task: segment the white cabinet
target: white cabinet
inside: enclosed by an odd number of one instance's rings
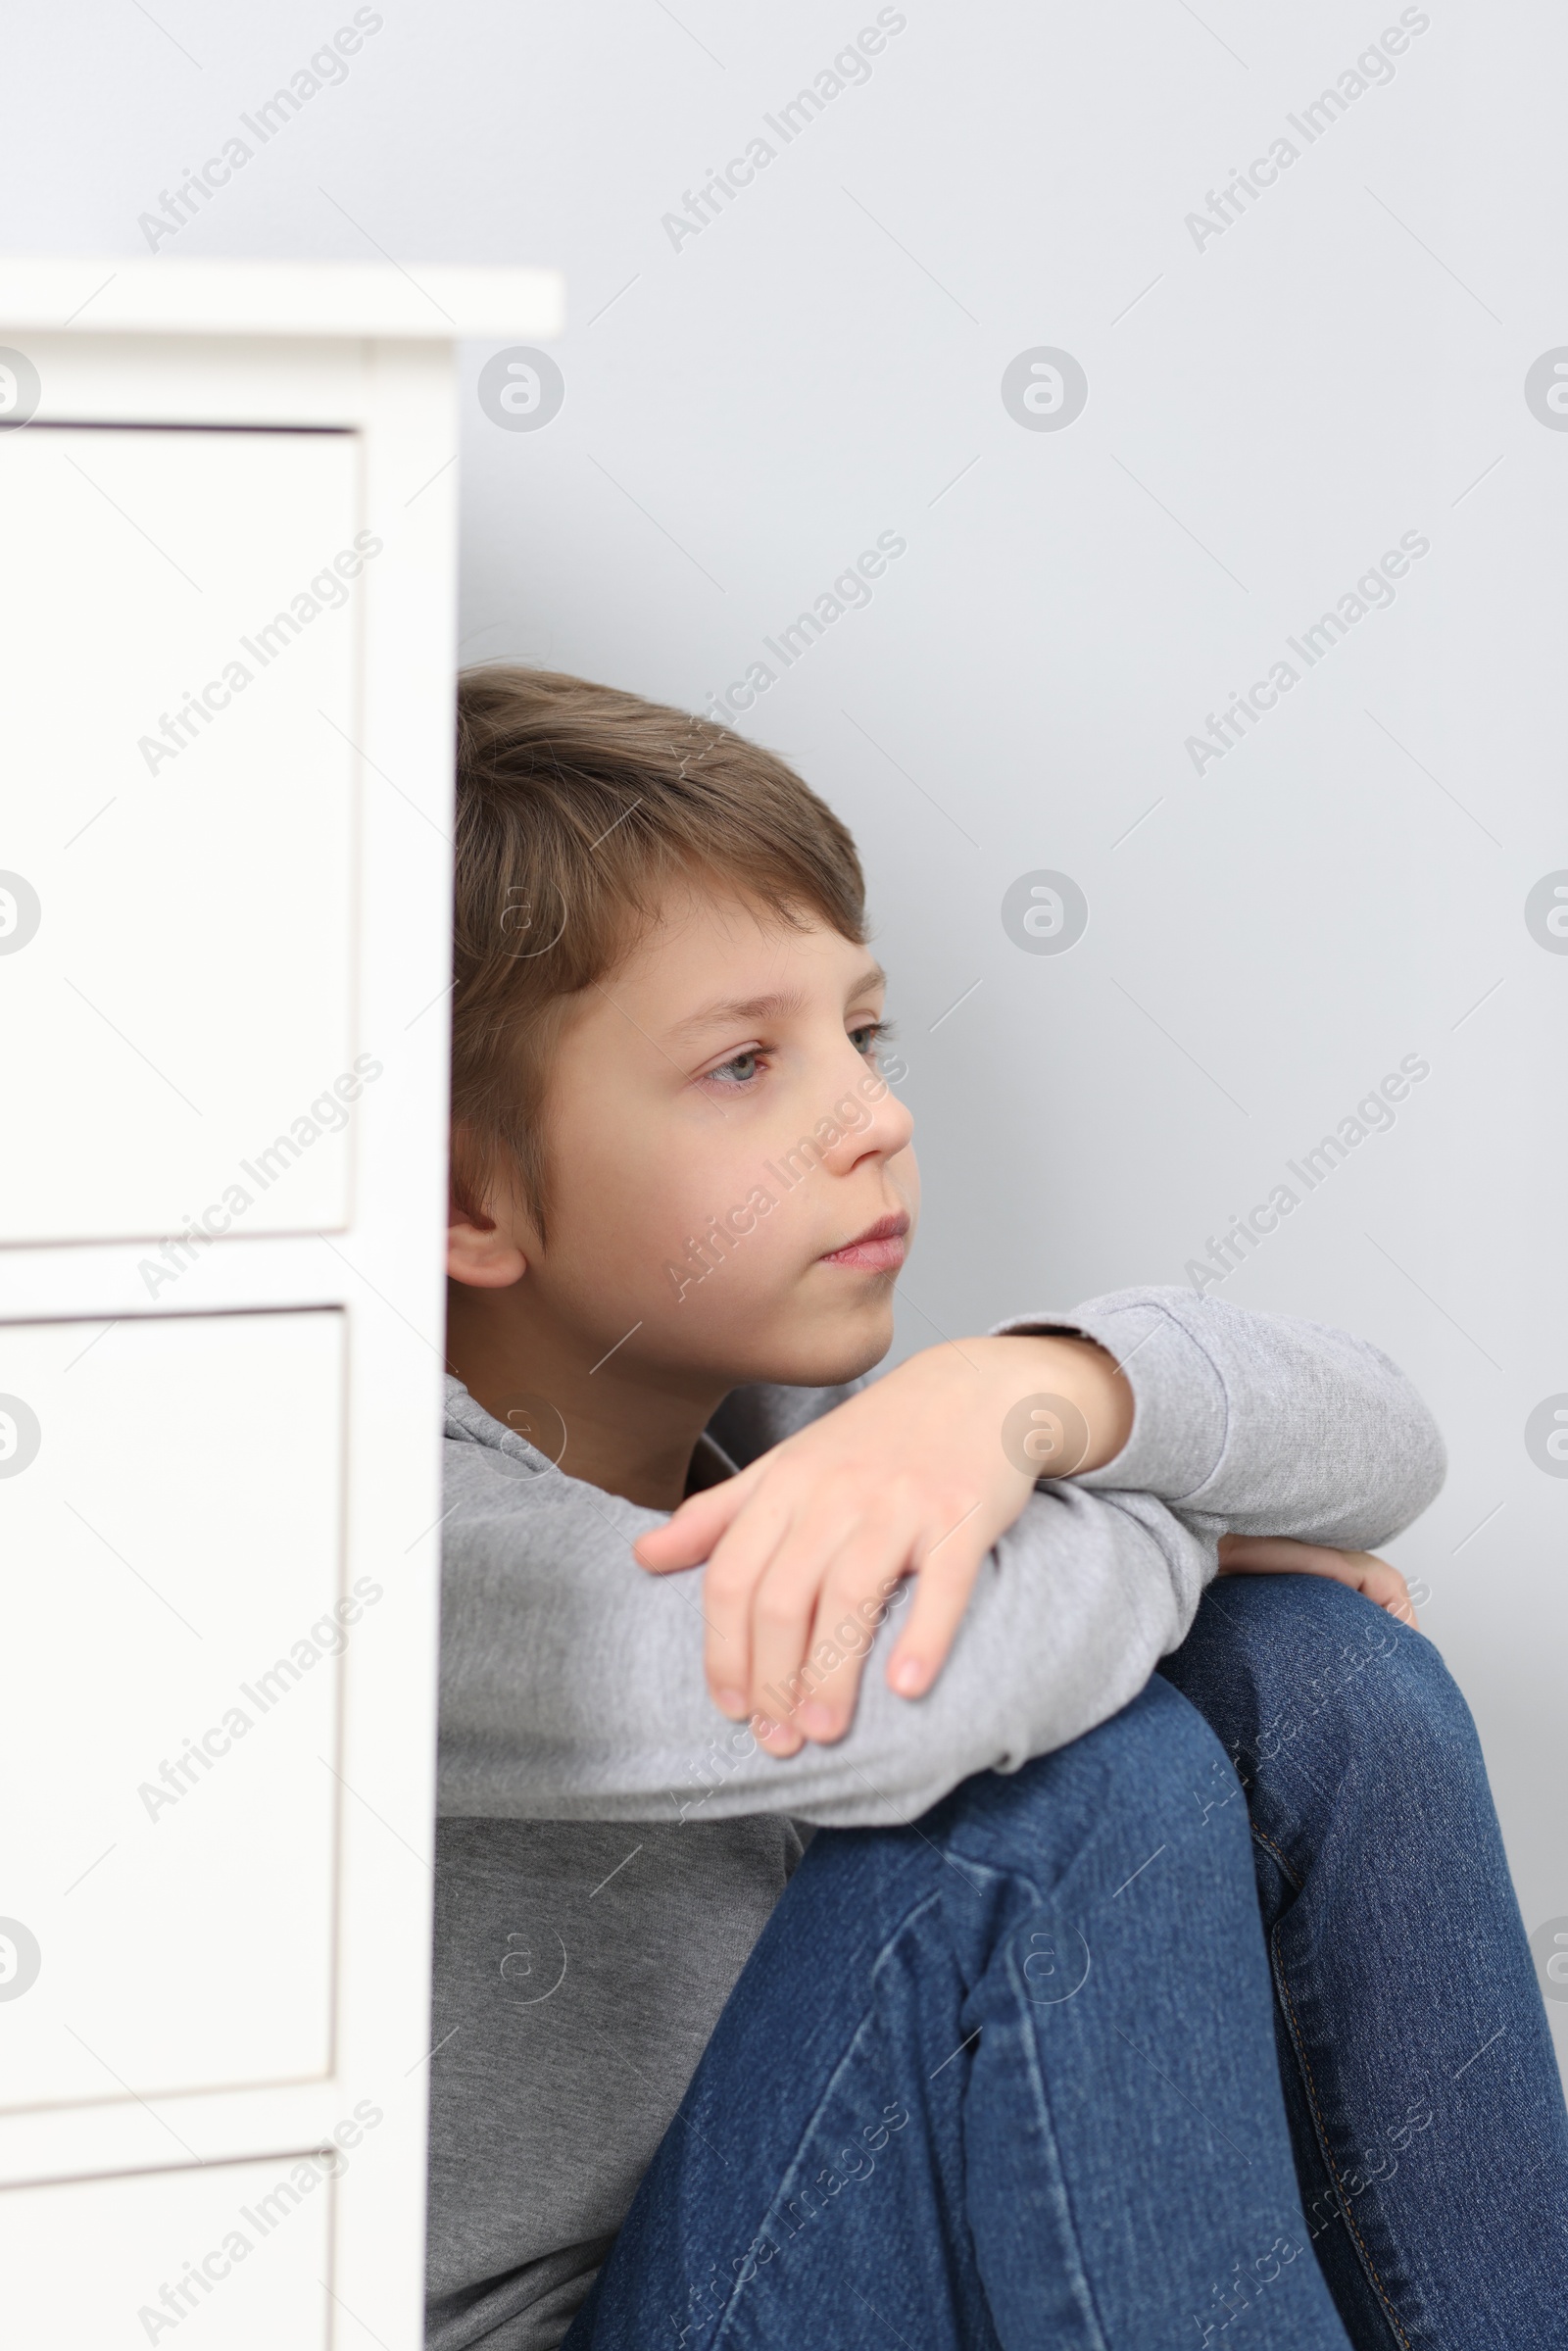
[[[0,1005],[9,1113],[0,1168],[0,2262],[9,2338],[81,2351],[160,2339],[192,2320],[219,2346],[420,2343],[434,1756],[451,857],[457,421],[454,336],[530,344],[558,331],[561,288],[549,273],[178,262],[0,262],[0,366],[37,404],[0,422]]]
[[[328,2285],[335,2169],[355,2160],[340,2152],[335,2162],[300,2157],[0,2191],[0,2259],[9,2341],[20,2347],[72,2343],[106,2351],[144,2351],[148,2342],[164,2343],[195,2315],[201,2324],[190,2339],[216,2351],[328,2351],[334,2306]],[[339,2341],[363,2331],[350,2326]]]
[[[0,435],[0,537],[13,556],[0,569],[0,773],[9,779],[4,860],[36,896],[35,936],[3,962],[9,1116],[41,1147],[0,1158],[0,1243],[175,1233],[239,1188],[253,1194],[249,1229],[304,1231],[343,1226],[349,1207],[349,1150],[339,1131],[302,1147],[292,1131],[349,1063],[355,945],[354,834],[362,576],[385,549],[364,516],[358,436],[352,433],[37,427]],[[288,1179],[267,1189],[244,1170],[270,1150]]]
[[[39,1975],[27,1996],[0,2004],[0,2109],[322,2077],[331,2069],[336,1758],[342,1661],[385,1600],[385,1581],[362,1576],[358,1594],[342,1588],[343,1313],[131,1317],[109,1327],[73,1321],[0,1325],[0,1391],[21,1402],[36,1426],[37,1456],[0,1488],[0,1787],[27,1794],[7,1822],[5,1908],[25,1921],[39,1947]]]

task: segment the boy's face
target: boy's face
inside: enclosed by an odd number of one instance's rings
[[[919,1208],[910,1116],[877,1072],[875,1056],[885,983],[868,951],[817,922],[792,930],[742,900],[677,892],[629,957],[567,1015],[553,1061],[545,1114],[550,1200],[548,1244],[541,1244],[520,1207],[502,1228],[525,1259],[519,1307],[583,1347],[585,1365],[614,1347],[622,1378],[657,1373],[690,1396],[760,1380],[822,1386],[858,1375],[886,1353],[893,1332],[892,1292]]]

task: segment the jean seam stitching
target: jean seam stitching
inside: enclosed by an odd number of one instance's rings
[[[1059,2140],[1047,2089],[1033,2024],[1025,2022],[1024,2044],[1036,2110],[1053,2151],[1053,2158],[1082,2291],[1082,2302],[1096,2330],[1095,2351],[1109,2351],[1109,2341],[1083,2250],[1080,2229],[1060,2157]],[[1022,2008],[1025,1997],[1018,1983],[1013,1954],[1009,1950],[1005,1965],[1014,1995]]]
[[[1294,1999],[1279,1945],[1278,1927],[1270,1937],[1275,1973],[1289,2018],[1293,2041],[1305,2085],[1321,2151],[1341,2201],[1342,2214],[1359,2251],[1362,2264],[1382,2305],[1386,2317],[1404,2351],[1412,2348],[1368,2248],[1350,2211],[1340,2169],[1331,2146]]]
[[[858,2045],[869,2018],[875,2013],[875,1977],[885,1958],[915,1917],[933,1904],[940,1904],[940,1887],[917,1901],[887,1936],[866,1972],[871,1997],[855,2026],[812,2112],[801,2129],[793,2154],[774,2194],[767,2199],[754,2241],[777,2203],[788,2200],[788,2187],[801,2164],[802,2152],[818,2123],[845,2069]],[[735,2320],[744,2284],[752,2281],[737,2278],[719,2315],[710,2351],[722,2351],[725,2340],[731,2338],[731,2320]]]
[[[1276,1862],[1289,1880],[1295,1891],[1299,1894],[1305,1882],[1298,1875],[1283,1851],[1271,1837],[1253,1820],[1250,1825],[1253,1839],[1265,1849]]]

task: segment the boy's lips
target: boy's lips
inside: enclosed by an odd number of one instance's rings
[[[909,1218],[906,1213],[885,1215],[841,1248],[823,1254],[819,1262],[880,1272],[897,1272],[906,1256]]]

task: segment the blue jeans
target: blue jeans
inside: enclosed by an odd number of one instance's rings
[[[1341,1587],[1300,1577],[1229,1580],[1205,1598],[1190,1640],[1131,1706],[1085,1738],[1009,1775],[979,1774],[908,1828],[818,1833],[749,1960],[606,2263],[566,2338],[566,2351],[814,2351],[904,2342],[915,2351],[1544,2351],[1566,2334],[1558,2304],[1568,2241],[1568,2121],[1469,1716],[1433,1647]]]
[[[1356,2351],[1530,2351],[1568,2344],[1568,2122],[1553,2050],[1472,1720],[1435,1646],[1341,1588],[1301,1576],[1226,1579],[1206,1593],[1189,1640],[1160,1669],[1206,1717],[1243,1778],[1274,1987],[1279,2062],[1310,2240]],[[1248,2341],[1241,2325],[1219,2342]]]

